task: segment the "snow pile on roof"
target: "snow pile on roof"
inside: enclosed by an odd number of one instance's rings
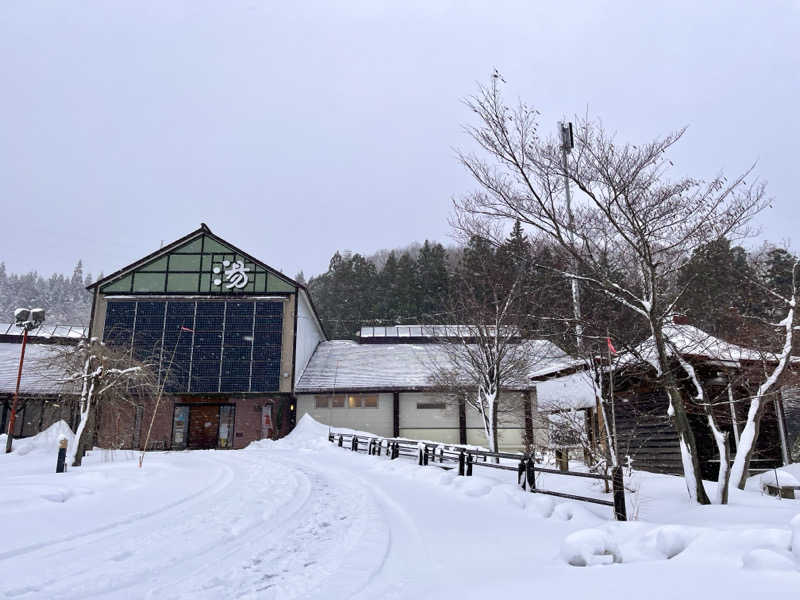
[[[77,385],[64,385],[62,382],[64,375],[52,362],[60,348],[45,344],[28,344],[26,346],[20,390],[20,394],[52,394],[77,392]],[[18,373],[21,345],[16,343],[0,343],[0,393],[14,393]]]
[[[763,358],[772,359],[775,355],[766,355],[757,351],[726,342],[707,333],[696,327],[686,324],[667,324],[663,330],[668,354],[673,354],[673,347],[682,355],[712,360],[733,362],[759,360]],[[656,361],[656,354],[655,345],[651,336],[636,348],[634,352],[621,356],[618,364],[632,364],[640,361],[638,357],[652,364]]]
[[[450,350],[442,344],[411,344],[407,343],[387,344],[361,344],[351,341],[335,340],[320,343],[312,356],[297,385],[296,392],[301,393],[327,392],[334,390],[350,391],[361,390],[405,390],[410,391],[434,388],[432,379],[437,370],[452,364]],[[529,344],[532,357],[544,364],[553,359],[561,360],[567,355],[550,341],[532,340],[524,343]],[[532,389],[536,385],[523,377],[512,389]]]
[[[536,395],[538,411],[549,411],[591,408],[595,406],[595,391],[589,371],[580,371],[566,376],[536,382]]]

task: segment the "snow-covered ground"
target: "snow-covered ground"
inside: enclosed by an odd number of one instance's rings
[[[81,468],[54,474],[57,430],[17,443],[13,454],[0,456],[0,517],[4,534],[0,554],[0,598],[403,598],[565,598],[619,599],[796,597],[800,592],[800,521],[793,556],[790,520],[800,512],[800,502],[762,496],[754,479],[752,491],[734,492],[729,506],[698,507],[688,504],[682,478],[637,473],[633,482],[641,491],[629,496],[629,511],[639,519],[628,523],[609,522],[612,509],[522,492],[514,484],[515,474],[476,467],[475,476],[464,479],[433,466],[421,468],[409,461],[353,453],[327,443],[327,429],[307,418],[285,440],[259,442],[242,451],[200,451],[148,453],[140,470],[133,452],[93,451]],[[545,475],[538,485],[602,497],[602,490],[589,480]],[[570,564],[599,563],[586,568]]]

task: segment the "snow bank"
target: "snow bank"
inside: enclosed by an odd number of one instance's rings
[[[615,540],[608,532],[598,529],[587,529],[574,532],[565,538],[561,546],[561,557],[569,564],[573,566],[583,566],[606,565],[622,562],[622,556]]]
[[[697,535],[696,531],[687,527],[678,525],[668,525],[659,528],[656,532],[656,548],[665,558],[670,559],[676,556],[687,548],[690,543]]]
[[[790,527],[792,531],[791,544],[791,550],[796,561],[800,564],[800,514],[797,514],[790,522]]]
[[[790,554],[764,548],[757,548],[744,555],[743,560],[743,567],[749,570],[766,571],[793,571],[798,570],[795,563]]]
[[[762,491],[766,491],[768,485],[780,487],[800,486],[800,481],[792,474],[786,470],[782,469],[774,469],[765,472],[758,476],[759,486]]]
[[[28,454],[57,454],[60,439],[66,438],[70,444],[74,438],[74,434],[65,421],[60,420],[38,434],[28,438],[14,439],[12,449],[14,453],[21,456]],[[3,437],[3,446],[5,443],[5,434]]]

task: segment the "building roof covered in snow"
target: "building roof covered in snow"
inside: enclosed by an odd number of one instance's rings
[[[27,395],[47,395],[63,393],[76,393],[77,389],[74,384],[66,385],[60,382],[65,376],[52,362],[57,350],[52,345],[42,344],[26,344],[22,376],[20,384],[20,393]],[[0,394],[13,394],[15,390],[20,357],[21,343],[0,343]]]
[[[38,343],[68,343],[74,340],[74,343],[86,337],[88,332],[88,328],[83,326],[76,326],[54,325],[44,323],[38,327],[33,329],[28,332],[28,338],[29,342]],[[0,323],[0,341],[15,341],[23,336],[23,332],[21,328],[12,323]]]
[[[443,344],[428,343],[424,344],[404,343],[365,344],[352,341],[336,340],[320,343],[296,386],[296,393],[326,393],[334,390],[351,391],[418,391],[435,388],[434,374],[439,370],[452,364],[450,350]],[[530,345],[530,351],[538,366],[545,367],[552,361],[564,360],[565,353],[549,341],[533,340],[523,343]],[[536,385],[525,375],[508,389],[520,390],[534,389]]]
[[[593,408],[595,404],[595,389],[591,379],[591,372],[584,369],[563,376],[542,380],[536,383],[537,410],[547,412]]]
[[[692,325],[671,323],[665,326],[663,330],[668,353],[672,355],[676,350],[684,357],[738,364],[743,361],[777,360],[775,355],[746,348],[725,341],[711,335]],[[656,362],[656,350],[652,336],[635,348],[634,352],[622,354],[616,364],[623,366],[639,363],[640,359],[652,364]]]

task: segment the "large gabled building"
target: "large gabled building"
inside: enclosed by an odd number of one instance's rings
[[[204,224],[200,228],[89,286],[93,299],[89,336],[102,338],[106,343],[131,348],[133,355],[152,364],[165,390],[153,423],[148,448],[240,448],[257,439],[282,435],[292,428],[295,418],[295,385],[318,343],[326,338],[305,286],[290,278],[219,237]],[[141,446],[154,408],[146,403],[123,416],[126,425],[119,427],[120,414],[101,416],[99,444]],[[112,432],[125,431],[124,439],[111,440]]]

